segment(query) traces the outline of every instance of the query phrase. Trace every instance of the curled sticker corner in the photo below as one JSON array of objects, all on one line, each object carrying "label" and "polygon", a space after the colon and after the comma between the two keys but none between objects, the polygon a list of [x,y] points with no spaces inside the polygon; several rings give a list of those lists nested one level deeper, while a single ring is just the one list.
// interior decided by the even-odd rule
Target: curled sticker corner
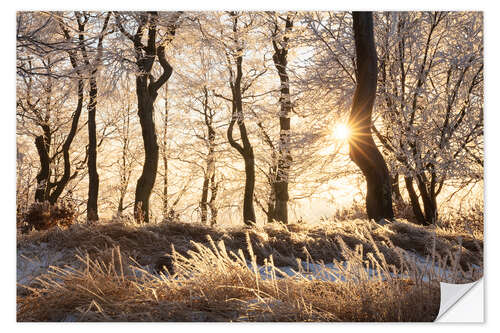
[{"label": "curled sticker corner", "polygon": [[[468,293],[477,283],[483,285],[483,280],[479,278],[479,280],[471,283],[461,284],[452,284],[441,282],[440,285],[440,290],[441,294],[440,299],[440,309],[438,314],[434,322],[456,322],[456,320],[449,320],[452,318],[444,318],[443,315],[447,313],[452,307],[460,301],[462,297]],[[484,320],[478,320],[481,322]],[[482,306],[481,309],[482,312]]]}]

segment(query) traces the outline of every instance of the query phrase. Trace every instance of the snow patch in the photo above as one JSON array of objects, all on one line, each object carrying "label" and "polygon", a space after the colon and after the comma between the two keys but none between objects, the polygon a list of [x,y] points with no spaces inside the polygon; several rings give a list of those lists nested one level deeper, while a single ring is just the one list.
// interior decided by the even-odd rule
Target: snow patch
[{"label": "snow patch", "polygon": [[50,266],[64,266],[73,261],[74,253],[69,251],[58,251],[52,248],[46,243],[42,243],[36,244],[32,244],[17,249],[16,271],[17,279],[17,283],[23,285],[29,285],[34,282],[37,277],[47,272]]}]

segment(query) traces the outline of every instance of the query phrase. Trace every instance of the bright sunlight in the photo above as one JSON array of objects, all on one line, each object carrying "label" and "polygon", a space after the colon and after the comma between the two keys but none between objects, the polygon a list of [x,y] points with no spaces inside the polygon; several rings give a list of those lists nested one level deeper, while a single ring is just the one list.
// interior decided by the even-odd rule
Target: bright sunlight
[{"label": "bright sunlight", "polygon": [[338,124],[334,127],[333,132],[333,136],[338,140],[347,140],[349,137],[351,132],[349,127],[345,124]]}]

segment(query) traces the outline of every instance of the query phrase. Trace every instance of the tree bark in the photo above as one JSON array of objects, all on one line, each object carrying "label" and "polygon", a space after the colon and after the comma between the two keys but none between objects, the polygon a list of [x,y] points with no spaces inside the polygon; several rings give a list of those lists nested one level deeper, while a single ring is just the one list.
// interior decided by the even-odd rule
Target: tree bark
[{"label": "tree bark", "polygon": [[[49,204],[55,204],[66,186],[71,179],[76,176],[76,172],[71,176],[71,164],[69,151],[73,140],[78,130],[78,125],[82,110],[84,95],[84,84],[81,71],[78,63],[76,51],[74,50],[67,50],[72,68],[76,71],[78,76],[77,85],[77,106],[73,115],[70,130],[62,146],[62,151],[64,163],[64,170],[61,178],[53,183],[49,183],[49,188],[55,187],[48,197]],[[71,37],[68,28],[59,21],[59,25],[64,35],[67,42],[71,41]]]},{"label": "tree bark", "polygon": [[202,225],[207,223],[208,201],[208,191],[210,178],[205,174],[203,183],[202,194],[200,205],[201,213],[201,221]]},{"label": "tree bark", "polygon": [[77,21],[79,28],[79,44],[83,59],[90,72],[89,83],[90,87],[89,94],[89,103],[87,108],[88,112],[88,135],[89,141],[87,165],[89,176],[89,181],[87,205],[87,221],[99,221],[98,212],[99,175],[97,169],[97,138],[96,121],[97,99],[98,90],[97,83],[97,79],[98,67],[101,61],[103,46],[102,46],[111,13],[109,11],[104,21],[102,29],[98,39],[97,50],[97,54],[94,65],[91,65],[86,49],[84,37],[86,23],[88,18],[86,14],[83,23],[80,19],[81,15],[77,14]]},{"label": "tree bark", "polygon": [[71,172],[71,164],[69,150],[78,128],[78,124],[82,110],[84,90],[83,80],[78,78],[78,93],[77,91],[78,99],[77,106],[73,116],[70,131],[62,147],[63,158],[64,162],[64,170],[61,179],[54,184],[55,188],[53,192],[50,195],[49,202],[54,205],[62,193],[67,184],[72,177]]},{"label": "tree bark", "polygon": [[272,161],[273,164],[269,167],[269,177],[270,189],[267,206],[267,211],[265,211],[267,218],[267,223],[272,223],[275,219],[276,194],[276,189],[277,175],[277,171],[278,167],[275,159],[275,155],[273,152]]},{"label": "tree bark", "polygon": [[167,220],[169,215],[168,202],[168,161],[167,144],[168,122],[168,83],[165,83],[165,109],[163,129],[162,157],[164,170],[163,183],[163,220]]},{"label": "tree bark", "polygon": [[[213,120],[214,114],[208,103],[209,101],[209,93],[207,88],[203,87],[204,98],[203,101],[203,110],[204,122],[207,129],[207,134],[206,143],[208,147],[208,150],[206,162],[206,169],[204,173],[204,178],[202,191],[202,195],[200,203],[201,213],[201,220],[202,224],[206,224],[208,220],[208,210],[209,206],[212,216],[210,223],[212,226],[216,223],[217,211],[215,204],[215,200],[217,192],[217,186],[215,183],[215,139],[216,133],[213,124]],[[210,201],[208,201],[208,194],[210,190],[211,196]]]},{"label": "tree bark", "polygon": [[99,177],[97,169],[97,145],[96,122],[97,94],[97,84],[94,70],[90,79],[89,78],[90,84],[88,114],[88,134],[89,138],[88,159],[87,164],[89,176],[89,182],[87,206],[87,221],[98,221],[98,205]]},{"label": "tree bark", "polygon": [[426,184],[428,183],[422,179],[422,176],[417,176],[417,185],[419,189],[421,196],[424,208],[425,220],[424,224],[429,225],[435,223],[438,217],[437,208],[436,196],[431,185],[431,189],[427,189]]},{"label": "tree bark", "polygon": [[423,225],[424,223],[425,225],[425,218],[420,207],[418,196],[415,191],[413,187],[413,179],[410,177],[405,177],[405,182],[413,212],[418,223]]},{"label": "tree bark", "polygon": [[141,222],[149,222],[149,201],[155,181],[157,172],[159,147],[157,143],[157,139],[153,113],[154,109],[153,103],[156,96],[151,96],[147,88],[147,77],[144,75],[139,75],[136,80],[136,87],[138,102],[138,112],[142,133],[145,155],[145,159],[142,172],[137,182],[134,207],[134,214],[137,220]]},{"label": "tree bark", "polygon": [[[135,218],[139,223],[144,222],[149,222],[149,202],[156,178],[159,156],[159,146],[157,140],[156,129],[154,119],[154,103],[158,94],[158,89],[162,87],[168,80],[172,73],[172,69],[165,56],[165,45],[157,46],[156,41],[158,18],[158,12],[150,12],[141,14],[135,35],[129,34],[124,28],[121,23],[119,13],[116,17],[116,22],[119,30],[133,42],[134,46],[136,61],[139,71],[136,77],[136,91],[138,103],[138,114],[140,121],[144,146],[145,158],[142,172],[137,182],[134,205],[134,214]],[[159,78],[155,80],[152,74],[152,67],[157,57],[163,71]],[[176,21],[182,12],[176,12],[176,16],[174,22],[169,27],[167,33],[171,40],[174,37],[176,29]],[[147,30],[147,42],[145,46],[142,42],[143,35]]]},{"label": "tree bark", "polygon": [[211,226],[215,226],[217,224],[217,220],[218,210],[216,205],[215,202],[217,195],[218,185],[215,181],[215,173],[213,173],[211,179],[210,185],[211,193],[211,197],[208,204],[211,212]]},{"label": "tree bark", "polygon": [[279,116],[280,130],[280,134],[278,150],[278,160],[276,174],[276,179],[274,183],[274,187],[275,205],[274,203],[272,218],[279,222],[288,224],[288,206],[289,194],[288,190],[289,184],[289,172],[292,161],[290,142],[290,123],[291,101],[289,85],[289,79],[286,68],[287,64],[288,44],[288,37],[286,34],[290,33],[293,26],[294,25],[289,15],[286,19],[285,34],[281,48],[273,39],[273,47],[275,52],[273,56],[274,63],[279,75],[281,87],[280,90],[280,111]]},{"label": "tree bark", "polygon": [[129,143],[130,117],[130,109],[131,108],[127,107],[127,113],[123,130],[123,141],[121,161],[120,170],[120,186],[119,190],[120,194],[119,196],[118,211],[117,210],[118,216],[121,216],[124,210],[124,202],[125,196],[127,192],[128,185],[131,173],[130,165],[127,165],[127,158]]},{"label": "tree bark", "polygon": [[366,205],[368,217],[377,221],[382,218],[392,219],[394,215],[392,207],[391,180],[387,166],[372,137],[371,128],[372,123],[371,116],[376,94],[377,80],[377,58],[373,30],[373,17],[371,12],[353,12],[353,26],[356,49],[357,81],[349,122],[352,134],[349,140],[350,152],[350,157],[361,170],[366,179],[367,185]]},{"label": "tree bark", "polygon": [[255,183],[255,166],[253,150],[249,142],[246,128],[242,119],[238,119],[238,124],[243,143],[243,147],[233,139],[232,134],[234,125],[236,121],[236,112],[233,107],[233,113],[227,134],[230,145],[237,150],[244,159],[245,173],[245,182],[243,208],[243,220],[245,224],[250,225],[254,224],[256,221],[253,203],[253,198]]},{"label": "tree bark", "polygon": [[47,201],[49,194],[49,186],[48,188],[50,177],[50,162],[49,153],[51,137],[50,129],[45,125],[44,134],[40,135],[35,138],[35,143],[39,157],[40,163],[40,170],[36,178],[37,182],[37,187],[35,193],[35,201],[40,202]]},{"label": "tree bark", "polygon": [[399,174],[396,173],[392,179],[391,178],[392,187],[391,185],[393,195],[396,202],[402,202],[404,201],[402,196],[401,193],[399,183]]},{"label": "tree bark", "polygon": [[[238,48],[235,58],[236,62],[236,75],[234,82],[230,80],[230,84],[233,98],[232,103],[232,117],[227,132],[228,140],[231,146],[238,151],[244,160],[245,170],[245,182],[243,206],[243,222],[248,225],[253,225],[256,221],[253,200],[255,184],[255,161],[253,149],[250,143],[244,120],[244,116],[242,102],[242,92],[241,88],[242,72],[242,49]],[[235,123],[237,123],[242,141],[242,146],[233,139],[233,130]],[[232,11],[233,21],[233,31],[236,37],[237,29],[237,15]]]}]

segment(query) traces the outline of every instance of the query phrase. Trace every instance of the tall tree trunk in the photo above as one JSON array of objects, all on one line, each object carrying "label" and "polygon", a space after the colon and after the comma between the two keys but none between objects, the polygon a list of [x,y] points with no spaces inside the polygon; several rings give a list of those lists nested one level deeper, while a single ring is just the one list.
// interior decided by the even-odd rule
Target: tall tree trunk
[{"label": "tall tree trunk", "polygon": [[97,144],[96,123],[97,91],[96,72],[93,70],[90,80],[89,104],[88,107],[88,134],[89,138],[88,159],[87,163],[89,176],[89,182],[87,206],[87,221],[96,221],[99,219],[98,214],[98,204],[99,178],[97,167]]},{"label": "tall tree trunk", "polygon": [[255,184],[255,164],[253,152],[253,148],[245,151],[245,172],[246,178],[244,194],[244,201],[243,210],[244,222],[249,225],[256,223],[255,211],[254,208],[253,199]]},{"label": "tall tree trunk", "polygon": [[136,81],[136,86],[138,101],[138,113],[142,132],[142,136],[144,145],[145,159],[141,175],[138,180],[135,194],[134,213],[137,220],[141,222],[149,222],[149,201],[154,185],[157,173],[159,153],[159,147],[157,141],[156,130],[154,120],[154,108],[153,104],[156,96],[150,96],[147,87],[147,77],[141,74]]},{"label": "tall tree trunk", "polygon": [[90,85],[88,111],[88,135],[89,139],[88,156],[87,164],[89,176],[89,181],[87,205],[87,221],[98,221],[98,203],[99,181],[99,177],[97,169],[97,139],[96,120],[97,98],[98,91],[97,82],[98,67],[101,61],[103,49],[103,41],[111,14],[111,11],[106,15],[101,32],[98,39],[97,50],[97,54],[94,65],[91,65],[86,49],[84,34],[85,32],[85,25],[89,16],[84,14],[85,19],[81,22],[81,13],[75,12],[79,29],[79,45],[85,64],[90,71],[89,84]]},{"label": "tall tree trunk", "polygon": [[163,186],[163,218],[164,220],[168,219],[169,210],[168,207],[168,153],[167,149],[168,149],[167,145],[168,123],[168,81],[165,85],[165,109],[163,129],[162,155],[163,167],[164,167]]},{"label": "tall tree trunk", "polygon": [[377,80],[377,58],[373,30],[373,17],[371,12],[353,12],[353,26],[356,49],[357,81],[349,122],[352,133],[349,141],[350,151],[350,157],[361,170],[366,179],[367,185],[366,205],[368,217],[377,221],[382,218],[392,219],[394,215],[392,207],[391,180],[387,166],[372,137],[371,128],[372,123],[371,116],[376,94]]},{"label": "tall tree trunk", "polygon": [[[204,175],[204,179],[202,192],[202,196],[200,204],[201,210],[201,219],[203,224],[207,223],[208,219],[208,208],[210,208],[211,214],[211,218],[210,223],[212,226],[216,224],[217,210],[215,203],[217,192],[217,186],[215,183],[215,143],[216,133],[213,124],[213,120],[214,114],[209,105],[209,93],[207,88],[203,87],[204,96],[203,105],[203,109],[204,121],[207,128],[207,141],[208,151],[206,163],[206,169]],[[211,195],[210,201],[208,201],[208,193],[210,189]]]},{"label": "tall tree trunk", "polygon": [[[236,112],[233,108],[233,115],[228,130],[228,140],[232,147],[236,149],[244,159],[245,173],[245,181],[243,207],[243,220],[245,224],[250,225],[254,224],[256,221],[253,200],[255,181],[255,162],[253,150],[250,144],[244,123],[242,119],[236,115]],[[238,119],[238,124],[243,143],[243,147],[235,141],[232,136],[233,128],[237,117]],[[237,102],[232,104],[238,104]]]},{"label": "tall tree trunk", "polygon": [[127,166],[127,158],[129,142],[130,118],[130,105],[127,108],[127,114],[123,130],[123,143],[121,160],[120,173],[120,192],[118,208],[118,216],[121,216],[124,210],[124,200],[127,190],[131,172],[130,166]]},{"label": "tall tree trunk", "polygon": [[[227,132],[228,140],[231,146],[238,151],[244,160],[245,170],[245,182],[243,206],[243,222],[248,225],[253,225],[256,221],[253,199],[255,184],[255,161],[253,149],[250,143],[244,120],[244,116],[242,102],[241,89],[243,52],[242,48],[238,48],[235,58],[236,64],[236,76],[234,82],[230,80],[230,84],[233,98],[232,103],[232,117]],[[233,129],[236,122],[238,126],[242,142],[242,146],[233,139]],[[237,29],[237,17],[235,13],[231,11],[231,16],[233,16],[233,31],[236,37]]]},{"label": "tall tree trunk", "polygon": [[[134,212],[135,219],[139,222],[149,222],[149,202],[156,178],[159,156],[159,148],[154,120],[154,103],[157,97],[159,89],[167,82],[171,75],[173,70],[166,58],[165,53],[165,44],[157,45],[156,39],[159,16],[158,12],[150,12],[141,14],[135,36],[128,33],[122,25],[119,13],[116,17],[116,22],[119,30],[134,43],[136,62],[139,72],[136,76],[136,91],[138,103],[138,113],[140,121],[144,146],[145,155],[145,159],[141,175],[138,180],[135,193]],[[177,26],[177,21],[182,12],[176,12],[173,20],[166,32],[170,41],[174,38],[175,33]],[[152,68],[157,58],[163,70],[159,78],[155,80],[152,72]],[[146,46],[142,43],[144,32],[147,32],[147,41]]]},{"label": "tall tree trunk", "polygon": [[[205,116],[205,123],[207,127],[208,133],[208,150],[207,163],[205,172],[200,205],[201,209],[201,220],[202,224],[207,223],[208,217],[208,207],[211,206],[211,214],[215,208],[216,189],[215,180],[215,131],[212,125],[213,117],[207,114],[209,112],[207,102],[208,95],[208,91],[206,89],[205,102],[205,106],[204,110]],[[209,189],[211,192],[211,198],[209,203],[208,199],[208,195]],[[215,221],[214,219],[211,219],[211,224],[213,225]]]},{"label": "tall tree trunk", "polygon": [[244,159],[245,173],[245,181],[243,207],[243,220],[245,224],[250,225],[254,224],[256,221],[253,203],[253,198],[255,183],[255,164],[253,150],[249,142],[247,132],[246,134],[246,129],[242,120],[238,120],[241,136],[244,142],[243,146],[239,145],[233,138],[232,135],[233,127],[237,117],[234,111],[233,114],[232,119],[228,129],[228,139],[232,147],[236,149]]},{"label": "tall tree trunk", "polygon": [[289,172],[292,160],[290,142],[290,123],[291,101],[289,86],[289,78],[286,70],[288,49],[288,37],[286,34],[290,33],[293,25],[291,18],[287,16],[286,21],[285,35],[281,48],[273,38],[273,45],[275,52],[273,56],[274,63],[279,75],[281,85],[280,92],[280,111],[279,115],[280,129],[280,134],[278,150],[278,160],[276,174],[276,180],[274,184],[275,203],[273,213],[273,217],[276,221],[288,224],[288,211],[287,206],[289,198],[288,185],[289,187]]}]

